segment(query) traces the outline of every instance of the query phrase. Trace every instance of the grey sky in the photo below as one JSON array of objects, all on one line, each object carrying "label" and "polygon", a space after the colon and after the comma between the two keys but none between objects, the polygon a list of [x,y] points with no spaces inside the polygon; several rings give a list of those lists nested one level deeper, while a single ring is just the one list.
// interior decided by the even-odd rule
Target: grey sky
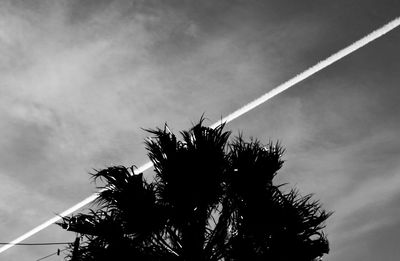
[{"label": "grey sky", "polygon": [[[211,1],[78,1],[0,0],[0,241],[9,241],[94,192],[86,172],[114,164],[139,165],[147,161],[142,140],[147,134],[140,129],[161,126],[166,120],[174,131],[187,128],[204,113],[211,123],[384,24],[400,14],[400,2],[393,0],[350,0]],[[400,253],[395,241],[399,231],[400,175],[399,107],[400,31],[396,30],[317,74],[228,125],[233,132],[243,131],[246,136],[255,136],[264,141],[280,139],[287,150],[279,181],[298,187],[302,193],[314,193],[326,209],[336,211],[327,224],[328,239],[331,243],[331,252],[325,260],[371,261],[376,260],[397,260]],[[30,261],[55,251],[56,247],[14,247],[0,255],[0,260]],[[29,241],[72,241],[75,236],[54,226],[33,237]]]}]

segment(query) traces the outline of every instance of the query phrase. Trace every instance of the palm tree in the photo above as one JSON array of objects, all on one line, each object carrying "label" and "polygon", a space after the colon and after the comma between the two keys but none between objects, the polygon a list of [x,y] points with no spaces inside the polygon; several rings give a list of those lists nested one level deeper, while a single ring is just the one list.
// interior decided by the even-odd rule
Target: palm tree
[{"label": "palm tree", "polygon": [[[229,141],[230,132],[223,131],[224,124],[214,129],[203,126],[202,118],[199,123],[193,126],[190,130],[181,132],[182,140],[178,140],[168,127],[146,130],[152,135],[145,142],[149,158],[153,162],[155,174],[151,182],[145,180],[141,174],[134,174],[134,169],[121,166],[111,167],[92,174],[95,181],[103,180],[104,185],[97,188],[101,190],[95,206],[87,215],[83,213],[64,218],[60,224],[63,228],[80,233],[85,238],[77,251],[78,260],[153,260],[188,260],[192,261],[219,260],[290,260],[309,261],[316,260],[324,254],[329,252],[328,242],[322,231],[324,223],[331,214],[321,209],[320,202],[311,200],[311,195],[301,197],[294,188],[288,192],[281,192],[281,185],[273,185],[273,179],[283,164],[282,155],[284,151],[279,144],[270,142],[265,146],[258,140],[245,141],[241,135]],[[67,259],[75,261],[72,256],[72,245]]]}]

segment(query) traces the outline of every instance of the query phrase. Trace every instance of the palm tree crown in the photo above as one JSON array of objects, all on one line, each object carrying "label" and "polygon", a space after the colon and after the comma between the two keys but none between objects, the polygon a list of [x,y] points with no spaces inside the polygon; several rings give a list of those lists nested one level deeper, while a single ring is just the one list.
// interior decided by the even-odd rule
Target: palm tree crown
[{"label": "palm tree crown", "polygon": [[[77,251],[78,260],[171,260],[205,261],[212,260],[287,260],[310,261],[315,260],[329,251],[328,242],[322,231],[325,221],[330,214],[321,209],[319,202],[311,200],[311,195],[301,197],[295,189],[285,193],[280,190],[281,185],[274,185],[273,180],[283,163],[282,156],[283,150],[279,144],[270,142],[266,147],[257,140],[246,141],[240,136],[229,141],[230,132],[223,131],[224,125],[212,129],[204,126],[201,121],[189,130],[181,132],[182,140],[178,140],[168,127],[146,130],[153,136],[145,141],[149,158],[153,162],[155,174],[151,182],[145,180],[141,174],[134,174],[134,169],[121,166],[110,167],[92,174],[94,179],[103,181],[95,209],[87,213],[64,218],[60,224],[63,228],[82,234],[85,239]],[[68,259],[72,261],[72,245]]]}]

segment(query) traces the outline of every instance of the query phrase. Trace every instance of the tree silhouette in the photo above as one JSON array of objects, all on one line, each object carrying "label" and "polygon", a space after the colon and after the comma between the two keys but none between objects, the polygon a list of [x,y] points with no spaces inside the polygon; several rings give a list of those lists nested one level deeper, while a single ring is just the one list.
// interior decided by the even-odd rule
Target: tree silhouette
[{"label": "tree silhouette", "polygon": [[72,244],[67,259],[72,261],[107,260],[187,260],[194,261],[217,260],[260,260],[283,261],[289,260],[308,261],[316,260],[329,251],[328,242],[322,231],[325,221],[331,214],[321,209],[320,202],[311,200],[311,195],[301,197],[295,189],[285,192],[280,191],[281,185],[273,185],[273,179],[283,164],[282,155],[284,151],[279,144],[270,142],[265,146],[255,139],[246,142],[241,135],[229,141],[230,132],[223,131],[224,124],[214,129],[203,126],[201,118],[199,123],[193,126],[190,130],[181,132],[182,140],[178,140],[168,127],[146,130],[152,135],[145,142],[149,158],[153,162],[155,174],[151,182],[144,179],[142,174],[134,174],[134,169],[121,166],[110,167],[92,174],[95,181],[101,180],[105,185],[98,187],[101,191],[93,209],[87,214],[82,213],[69,217],[65,217],[59,225],[68,230],[80,233],[84,238],[74,257]]}]

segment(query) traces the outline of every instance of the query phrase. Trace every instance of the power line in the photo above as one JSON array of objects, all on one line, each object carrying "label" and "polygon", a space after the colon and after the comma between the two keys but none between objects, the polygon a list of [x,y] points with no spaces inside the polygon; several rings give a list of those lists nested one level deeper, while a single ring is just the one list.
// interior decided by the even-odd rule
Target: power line
[{"label": "power line", "polygon": [[101,191],[101,189],[99,192],[95,193],[77,204],[68,209],[56,216],[50,219],[38,226],[29,231],[11,242],[10,243],[10,244],[5,245],[0,248],[0,253],[12,247],[16,244],[19,243],[35,234],[58,221],[63,217],[69,215],[84,206],[92,202],[98,197],[98,193],[102,192]]},{"label": "power line", "polygon": [[40,261],[48,258],[55,255],[58,255],[62,252],[68,249],[66,248],[65,248],[61,250],[59,249],[54,253],[48,255],[43,257],[36,260],[34,261]]},{"label": "power line", "polygon": [[[225,117],[210,126],[210,128],[215,128],[223,123],[228,123],[264,103],[284,91],[288,89],[337,61],[352,53],[389,32],[391,31],[400,25],[400,17],[395,18],[395,19],[350,45],[342,49],[311,67],[271,90]],[[62,218],[71,214],[82,207],[94,201],[99,195],[99,191],[61,213],[29,231],[11,242],[11,243],[0,248],[0,253],[1,253],[18,243],[26,239],[58,221]],[[136,170],[136,173],[144,172],[153,166],[152,162],[147,162]]]},{"label": "power line", "polygon": [[37,246],[54,245],[62,245],[71,244],[74,242],[51,242],[33,243],[13,243],[9,242],[9,243],[0,242],[0,245],[8,245],[25,246]]}]

